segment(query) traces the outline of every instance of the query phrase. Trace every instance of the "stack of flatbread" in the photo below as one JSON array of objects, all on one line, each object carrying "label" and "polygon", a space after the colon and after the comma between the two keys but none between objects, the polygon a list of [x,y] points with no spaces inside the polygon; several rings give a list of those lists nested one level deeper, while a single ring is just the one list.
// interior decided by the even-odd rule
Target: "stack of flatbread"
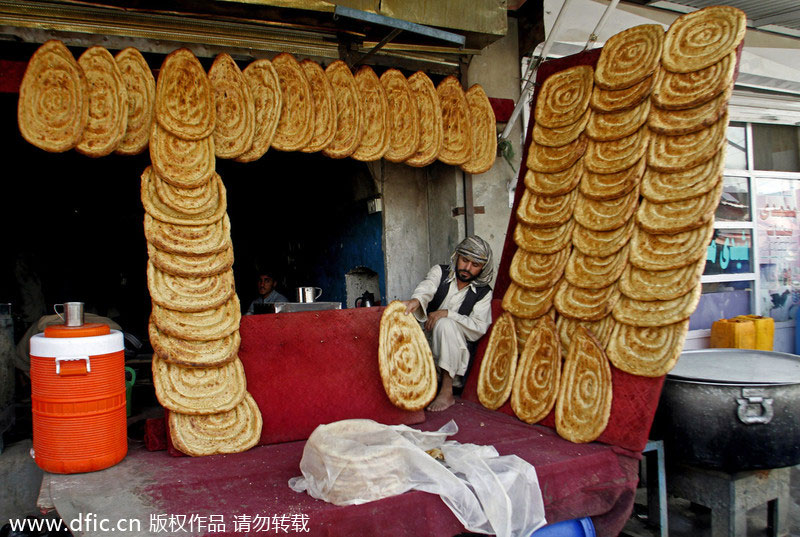
[{"label": "stack of flatbread", "polygon": [[[233,258],[225,186],[215,170],[215,156],[234,158],[263,149],[252,147],[257,134],[254,123],[255,108],[247,76],[243,75],[229,55],[219,54],[207,76],[200,62],[185,48],[167,55],[159,73],[150,146],[151,164],[141,177],[141,199],[146,212],[144,226],[149,255],[147,280],[153,306],[148,331],[154,352],[152,368],[156,394],[160,403],[170,411],[170,432],[173,443],[180,451],[192,455],[239,452],[254,446],[260,438],[262,420],[259,409],[247,392],[244,370],[238,357],[240,309],[232,271]],[[269,66],[261,65],[260,81],[271,73]]]}]

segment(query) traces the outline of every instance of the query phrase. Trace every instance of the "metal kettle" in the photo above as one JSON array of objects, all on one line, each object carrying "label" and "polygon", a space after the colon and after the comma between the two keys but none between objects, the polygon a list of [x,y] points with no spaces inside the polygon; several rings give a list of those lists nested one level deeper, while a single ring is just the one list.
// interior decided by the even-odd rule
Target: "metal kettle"
[{"label": "metal kettle", "polygon": [[362,296],[356,299],[354,306],[357,307],[371,307],[375,300],[374,296],[370,291],[365,291]]}]

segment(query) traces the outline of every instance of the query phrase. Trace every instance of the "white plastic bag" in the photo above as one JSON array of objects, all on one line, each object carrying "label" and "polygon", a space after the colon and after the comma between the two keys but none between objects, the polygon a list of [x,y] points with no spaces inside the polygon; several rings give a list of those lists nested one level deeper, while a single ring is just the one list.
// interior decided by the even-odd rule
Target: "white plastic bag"
[{"label": "white plastic bag", "polygon": [[[339,505],[359,504],[417,489],[439,495],[468,531],[505,536],[528,535],[545,524],[543,501],[534,467],[517,456],[499,456],[494,447],[446,441],[446,437],[456,433],[458,428],[452,420],[436,432],[422,432],[404,425],[388,426],[369,420],[357,419],[340,421],[317,427],[308,440],[300,464],[302,476],[290,479],[289,486],[297,492],[307,491],[311,496]],[[444,461],[437,460],[426,452],[435,448],[441,449]]]}]

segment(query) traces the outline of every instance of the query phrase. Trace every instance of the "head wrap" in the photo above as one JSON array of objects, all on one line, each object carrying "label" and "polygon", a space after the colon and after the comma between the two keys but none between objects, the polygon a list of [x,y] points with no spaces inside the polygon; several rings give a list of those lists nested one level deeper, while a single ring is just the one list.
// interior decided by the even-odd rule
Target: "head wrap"
[{"label": "head wrap", "polygon": [[490,245],[484,240],[475,234],[466,238],[457,245],[454,252],[451,257],[451,271],[455,271],[457,258],[459,255],[471,261],[484,264],[483,268],[474,281],[475,285],[480,286],[489,285],[492,281],[494,272],[492,251]]}]

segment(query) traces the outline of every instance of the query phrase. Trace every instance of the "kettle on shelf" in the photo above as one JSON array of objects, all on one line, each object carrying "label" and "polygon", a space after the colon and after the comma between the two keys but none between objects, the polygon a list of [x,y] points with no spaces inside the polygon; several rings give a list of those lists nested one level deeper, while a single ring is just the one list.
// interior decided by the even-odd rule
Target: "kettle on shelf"
[{"label": "kettle on shelf", "polygon": [[356,307],[371,307],[375,302],[375,298],[373,294],[369,291],[365,291],[362,296],[356,299],[354,305]]}]

